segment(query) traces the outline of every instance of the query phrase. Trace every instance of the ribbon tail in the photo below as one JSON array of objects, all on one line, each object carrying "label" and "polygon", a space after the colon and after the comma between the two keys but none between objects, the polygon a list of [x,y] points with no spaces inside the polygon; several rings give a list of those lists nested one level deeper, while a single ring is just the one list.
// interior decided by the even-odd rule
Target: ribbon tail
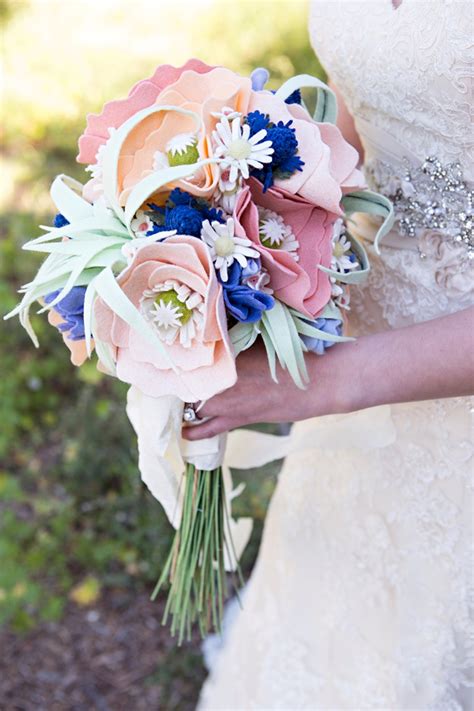
[{"label": "ribbon tail", "polygon": [[286,457],[293,453],[315,449],[325,450],[366,449],[375,449],[388,446],[395,441],[396,433],[389,404],[342,415],[334,415],[302,421],[295,425],[291,434],[287,436],[280,436],[248,430],[237,430],[229,434],[226,456],[226,465],[234,468],[245,469],[255,468]]},{"label": "ribbon tail", "polygon": [[161,503],[170,522],[174,527],[178,527],[181,516],[180,496],[182,479],[185,465],[180,446],[182,403],[178,398],[171,396],[153,398],[146,395],[133,385],[128,391],[126,412],[137,435],[139,459],[139,467],[142,479],[154,497]]}]

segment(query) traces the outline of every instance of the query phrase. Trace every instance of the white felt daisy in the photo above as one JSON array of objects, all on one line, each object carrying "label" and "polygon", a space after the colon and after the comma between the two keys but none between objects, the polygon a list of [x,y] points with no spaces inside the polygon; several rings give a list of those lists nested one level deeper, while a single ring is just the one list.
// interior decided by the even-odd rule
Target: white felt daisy
[{"label": "white felt daisy", "polygon": [[227,169],[220,172],[218,187],[215,198],[216,205],[222,209],[229,215],[233,214],[237,201],[237,199],[242,189],[242,179],[238,178],[236,182],[231,182],[229,178],[231,170]]},{"label": "white felt daisy", "polygon": [[241,191],[241,187],[238,183],[234,190],[226,191],[218,191],[216,194],[216,205],[224,211],[227,215],[232,215],[236,206],[239,195]]},{"label": "white felt daisy", "polygon": [[105,155],[106,150],[111,138],[117,129],[113,127],[108,127],[108,132],[109,136],[106,142],[100,145],[95,157],[97,163],[86,166],[85,170],[91,174],[92,178],[99,180],[102,180],[103,174],[103,163]]},{"label": "white felt daisy", "polygon": [[196,163],[199,159],[199,154],[197,146],[198,142],[197,136],[193,133],[182,133],[174,136],[170,139],[166,145],[166,153],[170,166],[184,165]]},{"label": "white felt daisy", "polygon": [[330,277],[331,289],[331,299],[334,305],[338,307],[346,310],[350,310],[350,297],[349,290],[344,288],[338,283],[334,277]]},{"label": "white felt daisy", "polygon": [[239,237],[234,234],[234,219],[228,218],[225,224],[213,220],[212,224],[207,220],[204,221],[202,226],[201,237],[209,248],[216,270],[219,270],[222,281],[227,281],[228,277],[228,268],[235,260],[243,267],[247,267],[247,257],[257,258],[259,254],[252,246],[251,241],[244,237]]},{"label": "white felt daisy", "polygon": [[259,234],[261,243],[265,246],[272,249],[281,249],[288,252],[297,262],[299,258],[297,251],[299,247],[299,243],[296,239],[291,229],[276,212],[262,208],[258,208],[259,216]]},{"label": "white felt daisy", "polygon": [[153,227],[153,223],[149,216],[145,212],[144,210],[138,210],[134,218],[131,222],[130,226],[132,231],[137,238],[145,237],[148,231],[150,231]]},{"label": "white felt daisy", "polygon": [[171,345],[178,339],[181,345],[186,348],[191,347],[203,323],[204,315],[204,301],[202,296],[196,292],[192,291],[189,287],[174,280],[169,280],[145,291],[141,299],[141,311],[150,323],[151,322],[157,334],[166,344]]},{"label": "white felt daisy", "polygon": [[267,133],[264,128],[252,136],[250,134],[251,129],[248,124],[241,125],[241,117],[236,117],[229,121],[228,117],[224,115],[221,119],[212,135],[215,145],[214,155],[223,159],[220,165],[222,170],[230,169],[229,174],[230,183],[235,183],[240,175],[248,180],[250,168],[261,169],[265,163],[271,162],[273,152],[272,141],[265,140]]},{"label": "white felt daisy", "polygon": [[225,105],[220,111],[215,112],[211,112],[211,116],[218,119],[225,117],[229,120],[233,120],[235,118],[241,118],[242,114],[234,109]]},{"label": "white felt daisy", "polygon": [[337,219],[334,225],[333,235],[332,239],[333,243],[333,253],[332,257],[331,268],[336,271],[343,272],[354,270],[358,267],[357,261],[352,261],[350,257],[352,246],[346,235],[344,225],[342,219]]}]

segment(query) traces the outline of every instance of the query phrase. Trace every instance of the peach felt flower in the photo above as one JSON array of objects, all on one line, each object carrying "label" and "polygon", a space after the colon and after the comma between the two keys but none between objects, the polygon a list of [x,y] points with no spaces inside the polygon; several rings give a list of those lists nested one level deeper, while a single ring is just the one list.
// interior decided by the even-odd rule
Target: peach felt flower
[{"label": "peach felt flower", "polygon": [[[151,106],[175,107],[196,114],[201,121],[201,128],[196,123],[196,119],[192,114],[169,110],[153,114],[140,121],[129,133],[122,146],[118,164],[118,195],[120,204],[124,205],[130,192],[137,183],[155,171],[168,165],[190,164],[212,156],[210,138],[218,119],[214,114],[221,112],[224,108],[246,113],[251,93],[251,81],[225,68],[211,67],[196,60],[192,60],[179,69],[167,66],[159,67],[152,78],[136,85],[127,99],[107,104],[100,116],[89,116],[87,130],[79,141],[80,151],[78,161],[95,163],[109,137],[109,128],[117,128],[141,109]],[[216,189],[220,172],[215,165],[206,165],[191,179],[177,181],[171,187],[178,186],[192,194],[204,198],[210,198]],[[96,186],[98,178],[95,173],[93,180]]]},{"label": "peach felt flower", "polygon": [[120,287],[149,323],[163,343],[176,371],[171,368],[169,360],[138,333],[134,331],[99,298],[95,304],[96,329],[95,337],[113,346],[118,378],[139,388],[152,398],[171,394],[189,402],[206,399],[232,386],[236,380],[235,362],[228,336],[221,287],[217,279],[208,249],[200,239],[188,236],[174,236],[161,243],[153,243],[138,250],[132,262],[116,280]]},{"label": "peach felt flower", "polygon": [[[48,314],[48,320],[51,325],[56,327],[60,332],[64,342],[71,354],[71,361],[75,366],[80,366],[85,362],[88,357],[85,338],[84,325],[84,301],[85,287],[77,286],[71,289],[64,298],[60,300],[57,304],[49,309]],[[59,291],[55,291],[45,295],[40,301],[44,305],[51,303],[59,293]],[[63,242],[68,240],[63,238]]]},{"label": "peach felt flower", "polygon": [[[80,367],[88,358],[88,357],[85,339],[78,340],[74,340],[68,337],[67,332],[62,331],[61,334],[64,342],[70,352],[70,359],[73,365]],[[54,309],[50,309],[48,313],[48,320],[51,325],[56,327],[61,331],[60,327],[65,325],[65,320]],[[93,340],[92,342],[91,348],[93,348]]]},{"label": "peach felt flower", "polygon": [[336,214],[342,214],[340,203],[343,193],[366,188],[362,173],[356,168],[359,157],[357,151],[346,142],[338,128],[330,123],[317,123],[313,121],[307,111],[299,104],[286,104],[282,99],[267,91],[252,92],[248,112],[258,111],[268,116],[273,123],[282,122],[286,124],[290,121],[298,143],[298,154],[303,160],[302,170],[295,170],[290,177],[278,178],[274,182],[276,188],[281,188],[290,193],[299,195],[307,201]]},{"label": "peach felt flower", "polygon": [[119,127],[128,119],[139,111],[155,103],[158,96],[165,88],[176,81],[184,71],[192,71],[200,74],[212,71],[212,67],[196,59],[192,59],[185,63],[182,67],[176,68],[170,65],[162,65],[158,67],[152,77],[140,81],[134,85],[125,99],[116,100],[106,103],[100,114],[88,114],[86,129],[79,139],[79,153],[77,157],[78,162],[88,164],[94,164],[100,147],[106,143],[109,138],[109,129],[115,129]]},{"label": "peach felt flower", "polygon": [[273,188],[264,193],[262,186],[257,180],[251,179],[248,186],[239,194],[234,214],[236,234],[247,236],[259,251],[264,269],[268,271],[271,286],[277,299],[311,317],[316,316],[330,300],[331,286],[328,276],[318,268],[318,264],[330,268],[332,252],[332,235],[335,215],[316,207],[302,198],[277,188]]}]

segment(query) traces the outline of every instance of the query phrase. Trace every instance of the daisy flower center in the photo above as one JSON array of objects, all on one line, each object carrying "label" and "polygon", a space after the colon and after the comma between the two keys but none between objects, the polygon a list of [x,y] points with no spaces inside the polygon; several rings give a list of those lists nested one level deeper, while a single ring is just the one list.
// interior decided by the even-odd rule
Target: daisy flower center
[{"label": "daisy flower center", "polygon": [[175,136],[169,140],[166,146],[166,155],[170,166],[186,165],[196,163],[199,159],[199,154],[197,146],[197,137],[191,133],[183,133]]},{"label": "daisy flower center", "polygon": [[232,190],[240,179],[249,179],[250,168],[262,169],[263,165],[271,162],[274,151],[272,141],[268,140],[267,131],[263,129],[251,136],[251,129],[247,122],[242,125],[242,115],[237,112],[228,115],[224,113],[220,115],[220,120],[212,134],[214,149],[214,157],[221,158],[220,165],[221,174],[226,174],[228,184],[227,189]]},{"label": "daisy flower center", "polygon": [[171,289],[160,293],[155,299],[154,318],[165,328],[181,326],[188,322],[192,315],[192,310],[187,307],[186,304],[179,300],[177,292]]},{"label": "daisy flower center", "polygon": [[226,257],[232,255],[234,251],[235,247],[234,241],[228,236],[224,235],[224,236],[217,237],[214,244],[216,255],[220,257]]},{"label": "daisy flower center", "polygon": [[235,234],[235,227],[233,218],[228,218],[225,224],[215,221],[205,220],[202,225],[201,237],[208,247],[216,269],[219,271],[222,281],[226,282],[228,279],[228,267],[231,266],[235,259],[243,268],[247,266],[247,258],[255,258],[260,255],[252,246],[252,242],[245,236],[240,237]]},{"label": "daisy flower center", "polygon": [[237,160],[246,159],[250,157],[252,153],[252,146],[245,139],[241,138],[231,142],[228,148],[228,155],[233,158]]},{"label": "daisy flower center", "polygon": [[289,252],[294,259],[298,262],[298,256],[297,252],[299,245],[291,229],[283,220],[281,216],[272,211],[261,208],[259,208],[259,235],[261,244],[266,247],[272,249],[281,249]]},{"label": "daisy flower center", "polygon": [[193,291],[186,285],[173,280],[169,280],[162,284],[159,284],[144,292],[141,301],[141,310],[147,320],[151,323],[161,340],[170,345],[179,340],[180,345],[186,348],[191,347],[203,323],[204,301],[201,295]]},{"label": "daisy flower center", "polygon": [[336,242],[333,248],[333,254],[335,258],[340,258],[344,255],[346,250],[345,248],[341,242]]}]

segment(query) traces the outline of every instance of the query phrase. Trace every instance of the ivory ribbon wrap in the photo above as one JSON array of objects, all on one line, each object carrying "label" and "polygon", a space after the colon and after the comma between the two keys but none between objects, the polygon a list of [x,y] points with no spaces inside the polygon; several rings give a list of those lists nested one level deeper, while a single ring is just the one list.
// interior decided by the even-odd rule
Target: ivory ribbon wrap
[{"label": "ivory ribbon wrap", "polygon": [[[227,434],[194,442],[190,442],[181,438],[183,403],[178,397],[170,396],[155,398],[148,396],[133,385],[128,391],[127,402],[127,414],[138,438],[139,466],[142,479],[154,497],[161,503],[170,522],[176,529],[180,524],[183,488],[182,481],[186,462],[192,463],[198,469],[211,470],[222,466],[225,451]],[[235,570],[237,563],[250,537],[253,524],[251,517],[234,520],[231,515],[231,501],[241,492],[241,488],[233,489],[231,474],[226,466],[223,470],[223,475],[229,518],[229,527],[232,540],[226,547],[225,565],[227,570]]]},{"label": "ivory ribbon wrap", "polygon": [[152,398],[133,386],[128,390],[127,413],[138,438],[139,463],[142,479],[153,495],[162,505],[172,525],[178,528],[181,514],[182,479],[186,461],[193,464],[199,469],[211,470],[223,465],[224,453],[226,461],[223,474],[233,545],[225,548],[236,551],[226,557],[226,570],[234,570],[238,560],[249,540],[253,525],[251,517],[234,520],[231,516],[231,500],[241,493],[242,487],[233,488],[230,468],[245,469],[259,467],[297,452],[314,449],[333,450],[382,448],[395,442],[396,432],[392,419],[390,406],[381,406],[343,415],[335,415],[303,421],[296,424],[289,436],[279,436],[247,430],[237,430],[232,433],[194,442],[183,440],[181,436],[183,404],[178,398],[172,396]]},{"label": "ivory ribbon wrap", "polygon": [[228,467],[243,469],[259,467],[297,452],[316,449],[328,450],[363,449],[372,449],[384,447],[393,443],[396,438],[396,431],[391,415],[390,405],[384,405],[347,414],[328,416],[306,420],[295,424],[290,435],[280,436],[240,429],[229,434],[226,453],[226,463]]}]

